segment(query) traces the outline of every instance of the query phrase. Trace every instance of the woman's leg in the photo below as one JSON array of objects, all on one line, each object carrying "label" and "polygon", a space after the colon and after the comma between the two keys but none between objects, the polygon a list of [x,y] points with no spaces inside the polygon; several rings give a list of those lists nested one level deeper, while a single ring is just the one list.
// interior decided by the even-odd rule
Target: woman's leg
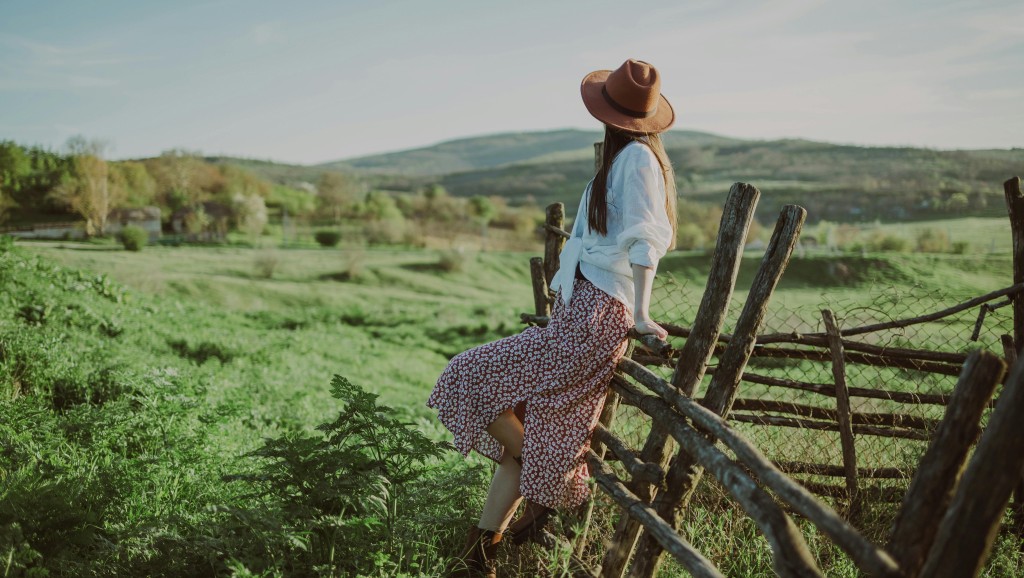
[{"label": "woman's leg", "polygon": [[506,528],[522,497],[519,491],[521,470],[519,460],[522,452],[524,431],[523,426],[512,410],[508,410],[495,419],[485,430],[504,446],[505,451],[493,477],[478,526],[483,529],[501,532]]}]

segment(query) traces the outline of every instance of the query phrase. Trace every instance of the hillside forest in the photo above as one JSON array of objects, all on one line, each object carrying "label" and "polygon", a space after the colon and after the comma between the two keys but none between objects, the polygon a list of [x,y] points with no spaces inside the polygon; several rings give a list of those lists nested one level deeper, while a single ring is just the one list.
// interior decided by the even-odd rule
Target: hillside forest
[{"label": "hillside forest", "polygon": [[[88,237],[106,237],[108,220],[120,209],[158,207],[166,242],[211,241],[259,245],[278,238],[296,243],[344,244],[450,248],[469,237],[483,248],[520,250],[533,244],[547,203],[563,201],[571,214],[584,184],[593,176],[592,144],[601,138],[599,133],[568,130],[463,139],[415,150],[317,165],[296,165],[204,155],[175,148],[150,159],[107,161],[105,143],[75,136],[60,150],[0,141],[0,226],[9,230],[38,223],[78,221]],[[793,203],[807,207],[811,224],[818,225],[817,243],[848,250],[964,252],[970,248],[949,238],[941,229],[917,228],[902,235],[877,228],[878,223],[1002,215],[1000,181],[1024,162],[1024,150],[950,151],[842,146],[804,141],[743,141],[688,131],[671,131],[665,138],[680,193],[678,249],[703,249],[713,240],[725,194],[733,181],[754,182],[766,195],[757,212],[760,222],[772,222],[782,204]],[[761,239],[766,233],[757,225],[749,238]]]}]

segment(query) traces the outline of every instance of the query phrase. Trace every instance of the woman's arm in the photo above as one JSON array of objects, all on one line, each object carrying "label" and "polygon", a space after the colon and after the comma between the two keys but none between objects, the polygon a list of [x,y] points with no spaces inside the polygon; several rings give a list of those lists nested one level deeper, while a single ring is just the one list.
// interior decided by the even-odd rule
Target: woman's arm
[{"label": "woman's arm", "polygon": [[655,272],[653,268],[637,264],[632,264],[634,287],[634,321],[637,332],[644,334],[653,334],[664,340],[667,336],[667,331],[650,319],[649,310],[651,292]]}]

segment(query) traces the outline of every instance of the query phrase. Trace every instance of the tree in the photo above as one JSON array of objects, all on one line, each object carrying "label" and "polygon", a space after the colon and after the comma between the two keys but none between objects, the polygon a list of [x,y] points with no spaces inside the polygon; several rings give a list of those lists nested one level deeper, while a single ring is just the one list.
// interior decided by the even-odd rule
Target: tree
[{"label": "tree", "polygon": [[245,194],[238,192],[233,199],[233,205],[238,229],[248,235],[254,240],[263,232],[268,220],[267,209],[263,198],[257,194]]},{"label": "tree", "polygon": [[53,195],[86,220],[86,234],[90,236],[104,234],[108,214],[115,208],[118,207],[125,197],[124,189],[116,178],[112,180],[108,164],[102,157],[107,145],[99,140],[87,140],[82,136],[71,137],[66,145],[72,164],[72,171],[70,176],[54,190]]},{"label": "tree", "polygon": [[151,173],[157,181],[157,195],[161,204],[173,210],[185,207],[195,208],[206,198],[207,193],[202,184],[210,179],[209,169],[198,154],[180,149],[172,149],[163,152],[159,158],[153,161]]},{"label": "tree", "polygon": [[486,243],[488,225],[497,213],[497,209],[490,199],[483,196],[477,195],[469,199],[469,207],[471,215],[478,221],[481,227],[481,236],[485,245]]},{"label": "tree", "polygon": [[363,184],[353,176],[333,171],[327,171],[322,174],[317,185],[317,190],[320,208],[323,213],[330,216],[335,222],[340,222],[342,216],[356,204],[358,198],[363,191]]},{"label": "tree", "polygon": [[14,194],[22,178],[29,173],[30,167],[29,160],[20,146],[10,141],[0,141],[0,223],[4,220],[9,209],[15,207]]},{"label": "tree", "polygon": [[131,207],[141,207],[154,204],[157,190],[157,183],[144,164],[136,161],[124,161],[110,164],[110,171],[111,179],[124,189],[124,205]]}]

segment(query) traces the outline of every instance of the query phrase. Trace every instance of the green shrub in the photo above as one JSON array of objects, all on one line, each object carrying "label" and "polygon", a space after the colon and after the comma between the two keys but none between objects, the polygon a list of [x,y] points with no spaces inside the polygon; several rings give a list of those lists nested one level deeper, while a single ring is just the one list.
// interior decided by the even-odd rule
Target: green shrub
[{"label": "green shrub", "polygon": [[[433,441],[401,419],[395,409],[377,404],[377,395],[364,390],[337,374],[332,381],[332,396],[343,403],[336,420],[317,426],[322,433],[311,437],[293,433],[269,441],[249,456],[260,458],[263,463],[258,473],[234,475],[227,478],[251,483],[275,514],[268,517],[265,509],[258,512],[239,512],[239,521],[260,545],[283,553],[292,574],[389,575],[411,570],[409,544],[430,542],[420,518],[409,528],[410,518],[422,513],[409,508],[413,503],[422,509],[427,495],[437,497],[437,492],[444,492],[433,477],[445,477],[445,470],[426,465],[441,458],[450,444]],[[469,487],[482,485],[478,476]],[[451,504],[465,503],[465,498],[452,500]],[[462,515],[457,507],[448,514]]]},{"label": "green shrub", "polygon": [[947,252],[950,246],[948,236],[944,230],[931,227],[927,227],[917,231],[916,238],[917,251],[936,253]]},{"label": "green shrub", "polygon": [[314,237],[318,244],[323,247],[334,247],[338,245],[341,239],[341,233],[333,230],[323,230],[315,232]]},{"label": "green shrub", "polygon": [[466,265],[467,257],[465,252],[460,250],[450,250],[441,253],[437,266],[441,271],[448,272],[459,272],[464,270]]},{"label": "green shrub", "polygon": [[275,252],[269,251],[264,251],[257,255],[254,262],[255,269],[258,276],[267,279],[272,279],[281,261]]},{"label": "green shrub", "polygon": [[120,234],[120,240],[126,250],[139,252],[146,244],[149,236],[146,230],[136,226],[128,226],[123,228]]},{"label": "green shrub", "polygon": [[876,234],[868,241],[868,249],[872,251],[889,252],[906,252],[909,248],[909,242],[906,238],[895,235],[887,234]]}]

